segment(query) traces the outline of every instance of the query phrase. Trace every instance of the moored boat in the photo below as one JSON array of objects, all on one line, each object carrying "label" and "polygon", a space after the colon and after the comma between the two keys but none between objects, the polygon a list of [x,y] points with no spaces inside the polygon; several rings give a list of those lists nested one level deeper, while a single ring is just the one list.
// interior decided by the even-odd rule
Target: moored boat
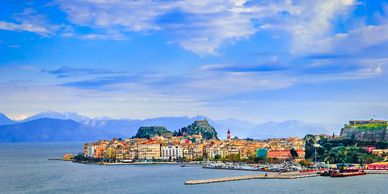
[{"label": "moored boat", "polygon": [[322,172],[320,172],[321,177],[322,176],[331,176],[331,174],[332,170],[326,170]]},{"label": "moored boat", "polygon": [[335,170],[330,173],[330,176],[333,177],[344,177],[351,176],[366,175],[366,172],[363,170],[352,169],[350,170]]}]

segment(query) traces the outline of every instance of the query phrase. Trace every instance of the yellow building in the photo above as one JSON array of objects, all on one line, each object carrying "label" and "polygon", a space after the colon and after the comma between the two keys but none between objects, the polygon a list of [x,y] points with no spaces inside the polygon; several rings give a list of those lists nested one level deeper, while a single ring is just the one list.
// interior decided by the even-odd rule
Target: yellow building
[{"label": "yellow building", "polygon": [[123,142],[118,144],[115,150],[115,155],[117,160],[121,161],[122,160],[126,160],[130,159],[129,152],[129,147],[125,142],[124,144]]},{"label": "yellow building", "polygon": [[68,154],[64,154],[63,159],[63,160],[68,161],[69,161],[73,160],[74,156],[75,155],[71,154],[67,153]]},{"label": "yellow building", "polygon": [[89,151],[88,146],[89,148],[89,143],[85,143],[83,149],[83,153],[84,157],[88,157],[89,155]]},{"label": "yellow building", "polygon": [[129,147],[129,158],[132,160],[138,159],[139,158],[138,149],[138,144],[136,143],[132,143],[134,144],[130,144]]},{"label": "yellow building", "polygon": [[104,152],[104,158],[109,159],[116,159],[116,152],[115,147],[111,144],[109,144],[105,147]]},{"label": "yellow building", "polygon": [[374,149],[373,151],[372,149],[372,154],[380,157],[388,156],[388,149]]},{"label": "yellow building", "polygon": [[222,158],[227,156],[228,155],[228,151],[226,145],[222,144],[214,144],[212,145],[208,145],[210,146],[206,147],[206,154],[208,158],[215,158],[216,155],[218,155]]},{"label": "yellow building", "polygon": [[204,156],[204,145],[202,144],[188,144],[183,146],[183,157],[190,160],[197,159]]},{"label": "yellow building", "polygon": [[226,144],[226,148],[227,152],[226,155],[234,154],[236,155],[240,155],[240,148],[243,146],[238,144],[237,145],[235,144],[228,144],[227,146]]},{"label": "yellow building", "polygon": [[161,145],[159,144],[153,144],[148,143],[144,144],[140,144],[138,147],[138,158],[140,159],[151,160],[156,159],[160,159],[161,155]]},{"label": "yellow building", "polygon": [[197,143],[202,142],[203,138],[201,134],[196,134],[191,136],[194,138],[196,144]]}]

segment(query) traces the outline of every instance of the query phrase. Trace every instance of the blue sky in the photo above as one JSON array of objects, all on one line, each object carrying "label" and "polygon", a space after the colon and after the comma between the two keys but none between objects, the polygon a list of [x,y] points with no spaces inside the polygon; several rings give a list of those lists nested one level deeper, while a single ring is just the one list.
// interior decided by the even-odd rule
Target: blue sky
[{"label": "blue sky", "polygon": [[64,0],[42,1],[15,1],[7,0],[0,3],[0,111],[14,117],[20,117],[51,109],[59,111],[73,111],[90,116],[108,116],[116,118],[146,118],[164,116],[193,116],[200,114],[216,119],[235,118],[254,122],[275,121],[294,119],[318,123],[343,123],[350,119],[369,119],[374,115],[381,119],[388,119],[388,79],[386,69],[388,65],[388,1],[334,0],[316,1],[306,0],[252,1],[238,0],[166,1]]}]

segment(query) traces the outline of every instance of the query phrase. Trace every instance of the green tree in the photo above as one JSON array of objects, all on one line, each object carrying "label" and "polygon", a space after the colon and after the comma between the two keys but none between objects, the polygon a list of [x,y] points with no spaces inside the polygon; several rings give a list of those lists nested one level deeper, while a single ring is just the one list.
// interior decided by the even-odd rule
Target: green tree
[{"label": "green tree", "polygon": [[297,152],[294,148],[292,148],[290,149],[290,153],[292,157],[293,158],[298,158],[299,156]]},{"label": "green tree", "polygon": [[314,155],[315,150],[314,146],[315,142],[315,136],[310,134],[309,134],[304,137],[305,147],[305,158],[308,159],[312,159]]},{"label": "green tree", "polygon": [[202,156],[197,157],[195,160],[198,161],[203,161],[204,159],[204,157]]},{"label": "green tree", "polygon": [[236,162],[240,161],[240,155],[238,154],[230,154],[226,157],[227,161]]},{"label": "green tree", "polygon": [[366,163],[370,163],[374,162],[381,161],[381,158],[375,156],[369,153],[368,153],[363,149],[359,147],[355,146],[341,146],[331,149],[333,150],[327,151],[324,155],[324,160],[325,162],[336,163],[362,163],[362,164]]}]

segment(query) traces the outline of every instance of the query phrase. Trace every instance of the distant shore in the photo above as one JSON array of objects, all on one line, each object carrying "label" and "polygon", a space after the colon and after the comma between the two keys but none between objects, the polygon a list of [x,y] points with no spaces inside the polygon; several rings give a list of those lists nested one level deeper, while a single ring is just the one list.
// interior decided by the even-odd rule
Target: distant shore
[{"label": "distant shore", "polygon": [[[96,162],[98,163],[94,162],[76,161],[72,161],[72,162],[81,164],[98,165],[114,166],[119,165],[181,165],[181,167],[202,167],[203,164],[202,163],[198,163],[172,162],[159,162],[155,161],[147,162]],[[47,159],[50,160],[56,160],[67,161],[69,160],[57,159]]]},{"label": "distant shore", "polygon": [[105,162],[101,163],[98,164],[102,165],[113,165],[111,166],[118,165],[156,165],[163,164],[174,165],[178,165],[181,163],[173,162],[131,162],[133,163],[120,162],[112,163]]}]

